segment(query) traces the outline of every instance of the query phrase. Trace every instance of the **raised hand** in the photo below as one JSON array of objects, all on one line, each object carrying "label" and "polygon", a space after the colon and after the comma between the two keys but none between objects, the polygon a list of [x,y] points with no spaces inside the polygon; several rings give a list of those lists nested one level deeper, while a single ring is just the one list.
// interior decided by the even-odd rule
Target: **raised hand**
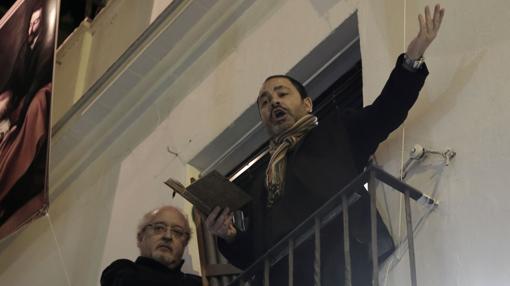
[{"label": "raised hand", "polygon": [[206,226],[209,232],[212,234],[222,238],[228,241],[232,240],[237,236],[237,231],[233,224],[232,218],[233,214],[228,207],[223,210],[220,215],[221,207],[215,207],[206,220]]},{"label": "raised hand", "polygon": [[443,18],[445,13],[445,10],[441,8],[438,3],[434,8],[434,13],[432,18],[431,14],[430,9],[427,5],[425,8],[425,14],[424,16],[420,14],[418,17],[419,20],[420,30],[418,34],[411,42],[408,47],[406,54],[412,59],[417,59],[421,57],[437,35]]}]

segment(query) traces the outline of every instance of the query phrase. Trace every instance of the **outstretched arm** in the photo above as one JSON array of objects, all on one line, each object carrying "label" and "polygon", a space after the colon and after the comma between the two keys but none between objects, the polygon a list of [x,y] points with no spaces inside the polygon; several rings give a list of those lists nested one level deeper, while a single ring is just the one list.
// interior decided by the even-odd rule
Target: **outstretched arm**
[{"label": "outstretched arm", "polygon": [[420,28],[418,35],[413,39],[409,45],[405,55],[400,56],[394,68],[379,97],[370,105],[366,107],[360,112],[355,112],[347,115],[347,127],[356,147],[355,155],[362,164],[358,167],[364,167],[369,156],[374,153],[378,145],[387,138],[389,134],[401,125],[407,116],[409,110],[415,102],[428,74],[427,66],[423,65],[419,68],[409,66],[406,57],[412,61],[420,59],[437,35],[445,12],[439,5],[435,5],[433,17],[431,15],[429,7],[425,7],[425,14],[418,17]]}]

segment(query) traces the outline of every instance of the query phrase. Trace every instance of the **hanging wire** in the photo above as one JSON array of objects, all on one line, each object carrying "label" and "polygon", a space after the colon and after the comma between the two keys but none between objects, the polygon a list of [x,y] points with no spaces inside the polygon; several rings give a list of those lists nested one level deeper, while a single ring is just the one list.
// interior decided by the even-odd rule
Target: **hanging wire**
[{"label": "hanging wire", "polygon": [[70,281],[69,275],[65,266],[65,265],[62,253],[59,242],[58,241],[56,235],[51,218],[49,212],[48,212],[44,215],[47,217],[52,235],[57,249],[57,251],[66,280],[68,286],[70,286],[72,285]]},{"label": "hanging wire", "polygon": [[[407,30],[406,23],[407,21],[406,16],[407,4],[407,0],[403,0],[403,33],[402,50],[406,50],[406,34]],[[404,163],[405,143],[405,122],[403,125],[402,131],[401,154],[400,180],[403,180],[403,167]],[[399,199],[399,203],[398,230],[398,237],[400,240],[402,228],[402,222],[403,198],[401,195]],[[392,255],[391,260],[387,263],[386,267],[385,280],[383,285],[385,286],[387,285],[390,267],[393,264],[395,255]]]}]

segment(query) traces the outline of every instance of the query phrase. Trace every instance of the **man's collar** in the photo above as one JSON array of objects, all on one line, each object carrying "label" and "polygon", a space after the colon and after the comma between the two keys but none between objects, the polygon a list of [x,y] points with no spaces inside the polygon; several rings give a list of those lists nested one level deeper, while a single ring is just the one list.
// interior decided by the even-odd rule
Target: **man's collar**
[{"label": "man's collar", "polygon": [[163,271],[180,272],[183,265],[185,261],[182,259],[180,263],[176,266],[178,267],[172,269],[161,263],[151,258],[140,256],[136,259],[136,263],[139,264],[145,265],[154,268],[159,269]]}]

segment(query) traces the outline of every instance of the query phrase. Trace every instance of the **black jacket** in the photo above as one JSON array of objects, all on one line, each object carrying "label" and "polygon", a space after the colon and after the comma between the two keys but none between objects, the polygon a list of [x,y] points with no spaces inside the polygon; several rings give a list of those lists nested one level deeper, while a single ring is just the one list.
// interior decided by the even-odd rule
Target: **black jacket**
[{"label": "black jacket", "polygon": [[[264,172],[257,174],[253,183],[248,191],[253,198],[253,202],[245,211],[250,220],[249,232],[240,234],[234,242],[228,243],[220,239],[219,244],[220,249],[230,262],[242,268],[247,267],[258,257],[306,218],[361,172],[380,143],[406,119],[408,111],[416,100],[428,73],[426,66],[414,73],[402,67],[403,55],[401,55],[381,94],[372,105],[366,107],[359,111],[342,111],[338,110],[319,120],[319,125],[310,131],[294,150],[288,152],[284,194],[270,209],[266,207],[266,190],[264,186]],[[369,198],[366,191],[360,190],[361,199],[349,208],[352,239],[368,249],[370,240]],[[379,253],[382,258],[387,257],[395,247],[387,229],[379,217]],[[337,238],[341,236],[341,226],[336,226],[332,235]],[[359,259],[369,260],[367,256]]]},{"label": "black jacket", "polygon": [[120,259],[115,261],[104,270],[101,276],[101,285],[104,286],[186,286],[197,286],[202,285],[201,278],[195,275],[183,273],[180,269],[181,267],[173,270],[158,262],[152,259],[144,257],[138,257],[135,262],[125,259]]}]

